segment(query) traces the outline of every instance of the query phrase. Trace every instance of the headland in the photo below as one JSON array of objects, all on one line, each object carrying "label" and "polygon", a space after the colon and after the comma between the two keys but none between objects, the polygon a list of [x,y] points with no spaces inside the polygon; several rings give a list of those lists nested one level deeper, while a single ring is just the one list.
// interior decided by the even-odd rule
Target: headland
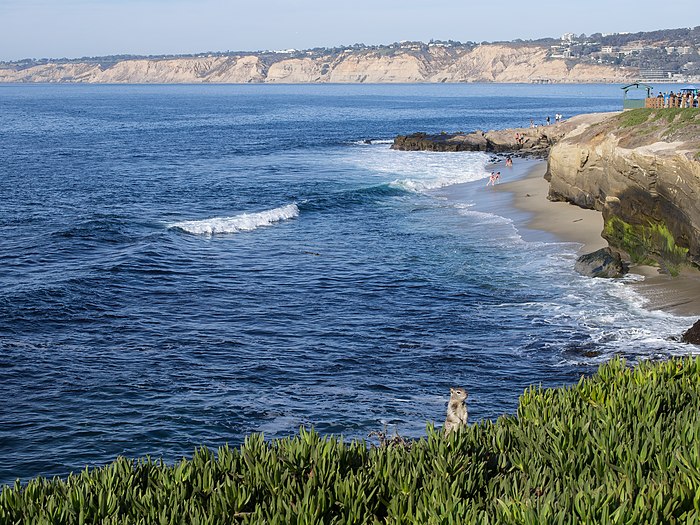
[{"label": "headland", "polygon": [[517,181],[500,185],[500,189],[513,192],[513,206],[532,215],[526,227],[549,232],[564,240],[582,243],[581,254],[609,246],[633,272],[644,277],[635,285],[649,300],[648,308],[669,310],[682,315],[700,315],[700,204],[697,199],[700,187],[700,109],[643,109],[620,112],[580,115],[550,126],[434,135],[418,134],[397,137],[392,148],[404,150],[454,151],[483,151],[535,157],[544,159],[526,177]]}]

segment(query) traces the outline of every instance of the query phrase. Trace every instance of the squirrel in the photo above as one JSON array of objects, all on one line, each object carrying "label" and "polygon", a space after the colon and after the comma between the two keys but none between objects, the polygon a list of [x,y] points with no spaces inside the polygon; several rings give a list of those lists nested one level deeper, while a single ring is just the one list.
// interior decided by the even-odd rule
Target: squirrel
[{"label": "squirrel", "polygon": [[466,389],[462,388],[450,388],[451,395],[447,408],[447,414],[444,426],[444,432],[446,436],[452,431],[467,425],[468,414],[466,404],[466,400],[468,396]]}]

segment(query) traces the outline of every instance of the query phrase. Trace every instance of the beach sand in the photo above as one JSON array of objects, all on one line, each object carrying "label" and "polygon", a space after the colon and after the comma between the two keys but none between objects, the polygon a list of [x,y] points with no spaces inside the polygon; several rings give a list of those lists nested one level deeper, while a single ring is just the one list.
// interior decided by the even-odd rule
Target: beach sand
[{"label": "beach sand", "polygon": [[[603,226],[602,214],[594,210],[589,210],[564,202],[552,202],[547,199],[549,183],[543,178],[546,170],[546,162],[542,161],[533,163],[525,177],[511,182],[506,182],[496,186],[496,191],[506,191],[512,194],[513,205],[518,209],[529,213],[529,218],[525,224],[528,229],[544,231],[551,233],[559,239],[570,242],[580,243],[579,254],[589,253],[607,246],[607,242],[601,237]],[[501,173],[507,173],[505,169],[501,169]],[[525,232],[526,238],[530,236]]]},{"label": "beach sand", "polygon": [[[589,253],[606,246],[607,242],[601,236],[603,225],[602,213],[596,211],[583,209],[569,203],[548,201],[547,197],[549,184],[543,177],[546,170],[546,162],[542,161],[537,162],[515,159],[515,163],[526,162],[530,164],[526,174],[510,182],[506,181],[496,186],[496,191],[508,194],[515,209],[526,213],[524,228],[519,228],[521,234],[525,240],[538,240],[541,234],[550,234],[563,241],[581,243],[579,254]],[[689,269],[684,271],[677,277],[660,274],[657,268],[646,266],[635,266],[630,269],[631,273],[643,276],[637,281],[630,281],[627,285],[635,287],[638,292],[649,301],[645,306],[651,310],[664,310],[683,316],[700,316],[700,272]],[[493,167],[507,177],[509,169],[499,162]]]}]

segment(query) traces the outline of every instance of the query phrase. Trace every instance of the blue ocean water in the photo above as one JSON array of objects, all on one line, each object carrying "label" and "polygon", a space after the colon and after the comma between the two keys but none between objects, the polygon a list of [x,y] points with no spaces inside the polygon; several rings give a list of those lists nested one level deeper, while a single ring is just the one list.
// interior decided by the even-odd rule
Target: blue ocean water
[{"label": "blue ocean water", "polygon": [[689,325],[689,319],[643,309],[643,300],[625,283],[584,279],[573,272],[577,246],[552,240],[524,241],[517,222],[481,208],[490,158],[480,153],[415,153],[390,151],[389,143],[395,134],[500,128],[542,123],[547,116],[618,110],[621,104],[619,85],[493,85],[123,86],[3,85],[0,94],[0,484],[39,475],[54,476],[109,462],[119,455],[160,457],[173,462],[201,445],[239,444],[252,431],[272,438],[290,435],[303,425],[357,439],[384,427],[408,437],[423,435],[427,421],[441,422],[450,385],[467,386],[471,421],[515,411],[518,396],[529,384],[570,384],[618,353],[633,359],[662,356],[686,351],[673,338]]}]

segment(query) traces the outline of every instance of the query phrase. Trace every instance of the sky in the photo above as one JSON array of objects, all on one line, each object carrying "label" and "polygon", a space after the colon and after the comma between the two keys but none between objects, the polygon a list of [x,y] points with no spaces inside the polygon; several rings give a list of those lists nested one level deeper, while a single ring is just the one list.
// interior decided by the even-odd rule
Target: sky
[{"label": "sky", "polygon": [[656,0],[449,0],[354,0],[336,1],[306,0],[71,0],[0,0],[0,60],[17,60],[25,58],[72,58],[118,54],[182,54],[212,51],[243,51],[301,49],[355,44],[385,44],[405,40],[428,40],[489,41],[558,37],[567,32],[581,34],[648,31],[692,26],[700,23],[697,0],[675,0],[660,3]]}]

